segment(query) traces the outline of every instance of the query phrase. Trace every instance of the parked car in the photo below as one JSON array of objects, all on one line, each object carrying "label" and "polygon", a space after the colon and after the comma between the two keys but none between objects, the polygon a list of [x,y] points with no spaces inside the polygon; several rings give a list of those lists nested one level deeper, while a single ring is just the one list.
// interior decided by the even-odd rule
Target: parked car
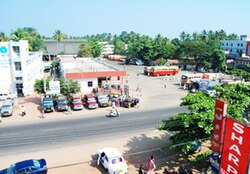
[{"label": "parked car", "polygon": [[42,107],[45,113],[46,112],[53,112],[54,110],[54,103],[52,98],[53,97],[49,95],[45,95],[42,101]]},{"label": "parked car", "polygon": [[142,65],[145,63],[141,62],[143,61],[137,58],[132,58],[127,60],[127,64],[136,65]]},{"label": "parked car", "polygon": [[11,116],[13,113],[13,106],[12,102],[8,101],[5,101],[2,106],[1,111],[1,116]]},{"label": "parked car", "polygon": [[0,93],[0,101],[3,101],[9,99],[13,99],[13,96],[11,94],[7,93]]},{"label": "parked car", "polygon": [[71,101],[71,106],[73,110],[82,110],[83,108],[83,102],[82,102],[80,97],[78,96],[72,96]]},{"label": "parked car", "polygon": [[84,105],[89,109],[94,109],[98,108],[98,105],[96,100],[94,96],[90,95],[85,95],[83,99],[83,105]]},{"label": "parked car", "polygon": [[120,152],[116,149],[111,147],[106,147],[108,148],[99,149],[97,153],[97,163],[99,166],[100,162],[106,170],[107,170],[109,174],[119,173],[120,174],[126,174],[128,171],[128,167],[125,161]]},{"label": "parked car", "polygon": [[45,160],[46,159],[40,159],[38,160],[32,159],[28,160],[26,160],[24,161],[18,162],[12,165],[8,168],[4,169],[0,171],[0,174],[47,174],[48,169],[47,168],[47,164]]},{"label": "parked car", "polygon": [[57,105],[57,111],[64,111],[68,110],[68,106],[69,108],[67,98],[64,96],[60,96],[59,98],[58,96]]},{"label": "parked car", "polygon": [[100,107],[107,107],[109,104],[109,97],[107,95],[101,94],[97,94],[96,97],[96,99]]}]

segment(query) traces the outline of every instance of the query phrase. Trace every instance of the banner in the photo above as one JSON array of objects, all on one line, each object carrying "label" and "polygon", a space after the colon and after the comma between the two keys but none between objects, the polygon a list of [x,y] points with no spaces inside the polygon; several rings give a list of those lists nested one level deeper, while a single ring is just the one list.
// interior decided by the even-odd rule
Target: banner
[{"label": "banner", "polygon": [[250,127],[249,127],[234,120],[230,118],[226,118],[226,128],[224,140],[224,144],[222,156],[222,161],[220,169],[220,173],[223,174],[246,174],[247,172],[249,160],[250,140],[249,142],[250,136]]},{"label": "banner", "polygon": [[215,113],[213,125],[212,140],[212,146],[211,148],[213,152],[221,153],[221,147],[223,139],[224,125],[225,121],[224,120],[226,113],[227,106],[226,102],[218,99],[216,100]]}]

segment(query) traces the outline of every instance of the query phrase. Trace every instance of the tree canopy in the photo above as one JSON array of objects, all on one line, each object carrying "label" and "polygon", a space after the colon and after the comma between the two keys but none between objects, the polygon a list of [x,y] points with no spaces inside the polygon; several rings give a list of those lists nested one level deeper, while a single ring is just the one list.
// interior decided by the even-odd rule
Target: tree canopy
[{"label": "tree canopy", "polygon": [[97,39],[89,39],[88,41],[81,44],[79,52],[78,51],[77,57],[96,57],[100,56],[100,55],[102,51],[102,46],[99,44]]},{"label": "tree canopy", "polygon": [[25,27],[23,28],[19,28],[12,32],[11,35],[11,39],[14,41],[24,40],[28,40],[29,48],[30,51],[38,51],[43,48],[44,48],[44,44],[43,40],[41,36],[37,31],[37,30],[31,27]]},{"label": "tree canopy", "polygon": [[[192,142],[205,138],[209,138],[211,136],[211,132],[213,128],[214,113],[215,105],[215,99],[203,92],[199,92],[195,94],[191,93],[186,96],[182,99],[181,106],[186,106],[189,112],[185,113],[180,113],[171,117],[167,120],[162,123],[158,128],[160,130],[165,130],[170,131],[175,133],[171,137],[171,139],[173,144],[183,144],[179,146],[181,146],[183,153],[188,153],[190,149]],[[227,115],[236,119],[242,122],[242,115],[250,104],[250,86],[242,84],[236,84],[230,85],[224,87],[218,86],[215,87],[216,91],[217,91],[216,98],[222,99],[228,103],[227,111]]]}]

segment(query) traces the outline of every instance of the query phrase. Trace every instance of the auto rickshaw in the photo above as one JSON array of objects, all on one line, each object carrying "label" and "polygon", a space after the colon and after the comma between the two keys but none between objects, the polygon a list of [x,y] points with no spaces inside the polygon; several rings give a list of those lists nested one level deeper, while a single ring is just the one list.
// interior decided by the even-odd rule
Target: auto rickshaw
[{"label": "auto rickshaw", "polygon": [[137,105],[138,102],[139,104],[139,99],[135,98],[126,98],[124,102],[124,107],[129,108],[133,107]]}]

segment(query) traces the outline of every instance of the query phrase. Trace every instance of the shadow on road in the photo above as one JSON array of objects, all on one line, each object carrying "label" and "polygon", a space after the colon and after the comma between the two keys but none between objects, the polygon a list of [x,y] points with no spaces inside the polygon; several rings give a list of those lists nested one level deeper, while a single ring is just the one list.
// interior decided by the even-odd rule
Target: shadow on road
[{"label": "shadow on road", "polygon": [[189,160],[188,161],[189,156],[185,155],[182,155],[180,150],[177,148],[171,148],[170,145],[169,135],[165,134],[159,137],[148,137],[148,136],[144,134],[140,135],[141,136],[131,138],[127,143],[125,146],[129,149],[126,151],[124,156],[128,163],[138,169],[142,164],[144,169],[146,169],[147,168],[148,160],[152,154],[154,156],[157,169],[156,170],[156,174],[162,174],[165,168],[171,169],[177,171],[181,165],[185,165],[186,170],[187,169],[191,169],[191,167],[193,171],[198,171],[200,170],[200,166],[195,166],[191,164]]}]

